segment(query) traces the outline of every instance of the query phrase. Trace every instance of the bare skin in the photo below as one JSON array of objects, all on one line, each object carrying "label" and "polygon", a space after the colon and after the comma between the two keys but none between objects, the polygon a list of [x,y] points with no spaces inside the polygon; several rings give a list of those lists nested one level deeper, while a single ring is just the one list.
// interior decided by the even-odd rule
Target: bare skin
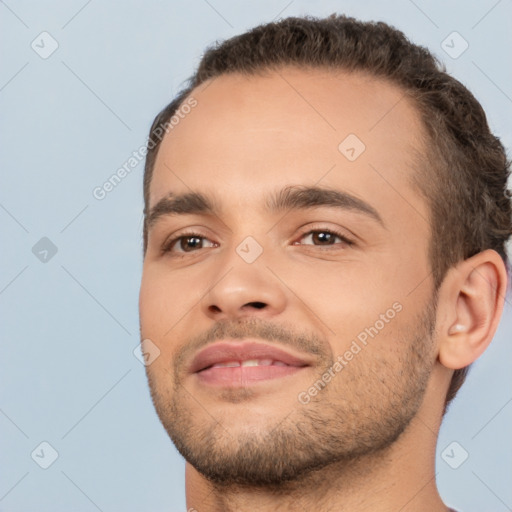
[{"label": "bare skin", "polygon": [[[165,137],[160,148],[150,189],[150,208],[169,194],[201,192],[219,207],[215,214],[193,213],[160,216],[150,228],[140,295],[141,339],[151,339],[161,354],[147,369],[154,404],[165,428],[190,459],[186,466],[187,508],[200,512],[313,510],[317,511],[430,512],[448,511],[437,492],[434,467],[436,444],[446,394],[453,371],[473,362],[485,349],[493,337],[503,306],[507,272],[495,251],[485,251],[451,269],[440,287],[437,304],[433,304],[433,284],[427,250],[431,234],[428,206],[409,178],[417,170],[416,154],[427,150],[422,142],[422,126],[416,110],[400,89],[370,76],[286,68],[262,77],[224,76],[213,80],[192,93],[198,105]],[[295,373],[269,380],[212,387],[187,370],[198,350],[218,341],[239,341],[247,337],[278,346],[308,361],[308,366]],[[365,202],[377,216],[356,208],[325,206],[271,212],[265,207],[268,195],[296,186],[319,187],[342,192]],[[365,144],[365,149],[353,162],[337,147],[351,133]],[[250,236],[263,252],[250,264],[236,248]],[[377,334],[346,355],[365,328],[378,325]],[[308,393],[312,385],[331,367],[331,379],[322,391]],[[169,252],[161,253],[168,240],[193,233],[200,240],[178,239]],[[238,481],[220,472],[219,468],[242,469]],[[342,371],[333,371],[332,362],[344,357]],[[277,485],[277,466],[289,476]],[[315,461],[315,470],[305,470],[308,460]],[[277,339],[264,339],[275,330]]]}]

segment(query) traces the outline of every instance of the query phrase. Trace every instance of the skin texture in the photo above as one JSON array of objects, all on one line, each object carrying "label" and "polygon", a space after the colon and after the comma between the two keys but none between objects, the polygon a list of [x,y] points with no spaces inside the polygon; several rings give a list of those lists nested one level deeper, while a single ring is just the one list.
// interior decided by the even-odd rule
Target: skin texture
[{"label": "skin texture", "polygon": [[[416,154],[425,150],[419,116],[401,89],[367,75],[287,68],[261,76],[228,75],[217,78],[193,91],[198,105],[162,140],[150,189],[150,208],[170,193],[200,192],[211,197],[219,208],[218,214],[164,215],[150,228],[140,293],[141,339],[151,339],[161,354],[147,369],[151,393],[160,420],[186,460],[187,507],[200,511],[301,510],[443,511],[447,510],[436,491],[434,472],[435,450],[445,397],[453,370],[465,366],[478,357],[492,339],[503,306],[506,272],[497,253],[486,250],[449,271],[435,300],[427,249],[431,237],[428,206],[409,180],[416,169]],[[250,338],[276,345],[307,360],[310,366],[297,373],[278,379],[221,389],[206,385],[186,371],[197,351],[216,341]],[[346,192],[370,204],[383,221],[357,211],[326,206],[272,213],[264,207],[268,196],[286,187],[315,186]],[[384,316],[388,320],[357,354],[306,405],[298,400],[352,345],[359,335]],[[350,134],[356,134],[366,147],[356,160],[350,162],[337,147]],[[264,252],[253,262],[247,263],[236,249],[250,235]],[[170,253],[162,254],[162,246],[171,239],[192,233],[203,238],[193,244],[178,241]],[[325,230],[350,238],[350,244],[334,236],[326,245]],[[395,305],[393,319],[385,315]]]}]

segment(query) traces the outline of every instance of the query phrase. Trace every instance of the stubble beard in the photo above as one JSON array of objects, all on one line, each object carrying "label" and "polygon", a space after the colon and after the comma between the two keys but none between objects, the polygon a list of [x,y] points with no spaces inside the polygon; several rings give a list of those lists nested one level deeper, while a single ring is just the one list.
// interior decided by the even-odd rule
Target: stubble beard
[{"label": "stubble beard", "polygon": [[[329,466],[348,467],[360,460],[374,457],[390,448],[413,419],[422,403],[434,361],[432,339],[435,321],[435,309],[432,305],[419,320],[397,332],[390,343],[404,348],[394,360],[371,358],[370,344],[347,365],[339,375],[308,404],[296,403],[285,418],[275,422],[269,418],[264,428],[254,429],[241,427],[235,432],[228,430],[214,413],[203,410],[200,418],[192,413],[189,404],[193,403],[196,410],[198,404],[175,375],[172,391],[161,391],[156,377],[148,369],[148,377],[153,403],[163,425],[181,455],[200,473],[215,485],[277,488],[291,482],[298,482]],[[268,328],[253,330],[252,323],[221,327],[222,333],[244,336],[240,328],[249,330],[251,334],[269,335]],[[240,389],[233,392],[225,392],[224,399],[233,402],[248,402],[253,393],[250,389]],[[331,356],[324,355],[322,368],[318,371],[318,379],[335,363]],[[307,345],[307,337],[301,336],[301,346]],[[318,346],[317,339],[311,346]],[[371,343],[379,343],[378,337]]]}]

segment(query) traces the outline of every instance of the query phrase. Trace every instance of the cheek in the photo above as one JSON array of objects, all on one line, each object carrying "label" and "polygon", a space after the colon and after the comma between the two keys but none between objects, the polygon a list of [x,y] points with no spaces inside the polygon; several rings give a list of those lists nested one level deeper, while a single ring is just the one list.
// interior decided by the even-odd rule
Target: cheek
[{"label": "cheek", "polygon": [[162,301],[163,297],[161,288],[153,273],[149,270],[144,269],[143,272],[139,294],[139,312],[142,334],[145,337],[149,337],[150,331],[154,331],[155,322],[158,323],[162,318],[162,312],[160,309],[163,305]]},{"label": "cheek", "polygon": [[[139,310],[141,339],[149,339],[158,346],[161,356],[146,369],[155,372],[156,378],[160,375],[158,372],[161,364],[169,370],[176,348],[176,344],[181,342],[194,331],[195,325],[190,325],[197,316],[197,310],[201,296],[205,291],[206,287],[201,288],[200,283],[205,281],[199,276],[190,276],[190,272],[173,272],[161,265],[153,264],[146,266],[143,271],[139,295]],[[158,378],[169,379],[168,373]]]},{"label": "cheek", "polygon": [[382,268],[376,269],[366,261],[358,261],[353,259],[349,261],[334,262],[320,261],[296,261],[281,268],[278,274],[290,288],[298,299],[308,309],[327,325],[331,331],[341,334],[365,324],[367,320],[379,315],[392,305],[399,293],[396,289],[396,282],[387,277],[389,273]]},{"label": "cheek", "polygon": [[418,285],[414,282],[421,273],[418,268],[419,263],[417,258],[398,262],[391,253],[381,253],[372,265],[367,261],[324,262],[296,262],[280,269],[280,274],[284,282],[288,283],[298,301],[297,319],[299,323],[308,318],[317,325],[332,342],[333,353],[341,354],[350,348],[351,342],[356,339],[368,343],[374,338],[385,340],[393,330],[417,314],[426,299],[425,292],[420,286],[412,295],[411,290]]},{"label": "cheek", "polygon": [[167,273],[158,269],[157,266],[144,267],[139,295],[139,310],[142,335],[146,337],[158,339],[162,338],[171,327],[184,315],[186,306],[187,298],[183,292],[184,288],[184,283],[180,282],[180,279],[173,278]]}]

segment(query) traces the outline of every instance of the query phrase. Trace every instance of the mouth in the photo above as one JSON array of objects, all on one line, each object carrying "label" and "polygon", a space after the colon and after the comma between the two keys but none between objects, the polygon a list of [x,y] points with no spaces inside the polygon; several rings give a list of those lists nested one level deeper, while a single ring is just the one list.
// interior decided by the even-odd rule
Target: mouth
[{"label": "mouth", "polygon": [[254,383],[288,376],[303,370],[311,365],[311,361],[305,356],[294,354],[278,347],[256,342],[219,342],[208,347],[197,354],[190,367],[190,373],[195,374],[200,381],[205,384],[227,386],[243,386]]}]

